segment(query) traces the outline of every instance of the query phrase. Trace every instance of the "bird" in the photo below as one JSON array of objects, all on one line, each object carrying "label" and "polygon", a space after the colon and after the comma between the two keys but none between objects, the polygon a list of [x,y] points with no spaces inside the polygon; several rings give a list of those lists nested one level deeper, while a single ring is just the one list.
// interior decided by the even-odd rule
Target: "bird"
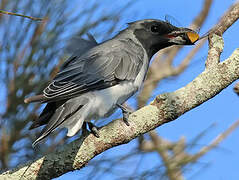
[{"label": "bird", "polygon": [[130,125],[128,121],[129,116],[132,111],[123,104],[140,89],[145,79],[149,67],[150,61],[154,55],[160,50],[173,45],[194,45],[200,36],[192,29],[174,26],[168,22],[156,19],[145,19],[128,23],[127,27],[112,38],[101,43],[97,43],[93,36],[89,35],[89,40],[79,40],[74,43],[75,49],[71,57],[63,63],[59,71],[54,78],[44,90],[42,94],[29,97],[24,100],[25,103],[38,102],[47,104],[37,119],[33,123],[29,129],[33,129],[45,125],[40,134],[33,143],[33,147],[49,135],[58,128],[67,128],[67,136],[72,137],[87,124],[92,133],[99,138],[99,133],[96,126],[90,120],[97,120],[108,117],[114,113],[117,108],[121,108],[123,115],[123,119],[126,125]]}]

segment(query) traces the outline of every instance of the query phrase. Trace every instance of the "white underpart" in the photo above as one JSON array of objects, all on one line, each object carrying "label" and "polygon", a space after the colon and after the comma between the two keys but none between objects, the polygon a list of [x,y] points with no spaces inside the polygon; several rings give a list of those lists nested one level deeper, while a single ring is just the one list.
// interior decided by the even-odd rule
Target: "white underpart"
[{"label": "white underpart", "polygon": [[129,98],[137,91],[139,90],[142,85],[145,78],[146,73],[147,73],[149,62],[146,51],[145,53],[142,67],[141,69],[135,80],[136,81],[125,81],[119,84],[106,89],[89,92],[79,97],[75,98],[76,100],[80,98],[84,98],[88,99],[88,102],[73,116],[75,116],[73,121],[69,122],[66,121],[61,125],[67,128],[68,130],[67,136],[74,136],[80,129],[81,128],[84,121],[89,121],[93,119],[96,120],[106,117],[110,116],[116,109],[117,108],[117,104],[123,104]]}]

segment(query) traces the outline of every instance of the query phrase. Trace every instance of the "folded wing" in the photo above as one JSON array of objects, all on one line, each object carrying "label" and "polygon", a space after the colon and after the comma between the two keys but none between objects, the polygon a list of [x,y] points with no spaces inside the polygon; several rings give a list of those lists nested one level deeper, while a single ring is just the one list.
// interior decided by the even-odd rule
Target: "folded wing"
[{"label": "folded wing", "polygon": [[134,81],[140,70],[142,66],[143,62],[143,56],[144,56],[142,47],[134,43],[129,39],[124,40],[112,40],[97,46],[93,48],[86,53],[82,56],[73,56],[62,66],[61,70],[54,79],[44,91],[44,96],[48,99],[45,102],[57,101],[74,97],[78,96],[81,94],[94,90],[98,90],[106,88],[113,86],[117,84],[121,81]]}]

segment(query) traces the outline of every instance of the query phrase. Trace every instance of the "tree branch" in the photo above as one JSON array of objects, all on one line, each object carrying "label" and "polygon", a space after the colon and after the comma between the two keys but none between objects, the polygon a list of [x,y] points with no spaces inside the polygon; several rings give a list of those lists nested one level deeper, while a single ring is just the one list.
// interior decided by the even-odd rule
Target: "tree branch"
[{"label": "tree branch", "polygon": [[20,14],[6,11],[0,10],[0,13],[3,14],[11,15],[23,17],[23,18],[27,18],[35,21],[41,21],[44,19],[42,18],[38,18],[30,16]]},{"label": "tree branch", "polygon": [[194,162],[196,161],[208,152],[217,146],[229,135],[237,128],[238,128],[239,124],[239,120],[238,120],[235,122],[227,129],[222,133],[217,136],[208,146],[204,146],[204,147],[200,149],[200,151],[193,155],[184,158],[185,162],[184,163],[187,161],[190,162]]},{"label": "tree branch", "polygon": [[216,27],[214,28],[213,29],[213,33],[218,34],[216,35],[222,36],[222,35],[234,22],[238,20],[239,16],[239,2],[238,2],[234,4],[233,4],[223,16],[220,20]]},{"label": "tree branch", "polygon": [[185,140],[182,136],[179,141],[173,143],[158,136],[156,132],[154,131],[150,131],[149,134],[151,138],[151,140],[145,140],[140,143],[140,150],[147,152],[157,151],[161,158],[163,163],[166,168],[166,172],[170,180],[176,180],[183,179],[182,173],[181,172],[184,167],[190,163],[194,163],[195,162],[202,157],[211,150],[216,147],[236,129],[238,128],[239,124],[239,120],[235,122],[228,128],[222,133],[217,136],[210,144],[202,147],[199,151],[194,154],[189,154],[186,150]]}]

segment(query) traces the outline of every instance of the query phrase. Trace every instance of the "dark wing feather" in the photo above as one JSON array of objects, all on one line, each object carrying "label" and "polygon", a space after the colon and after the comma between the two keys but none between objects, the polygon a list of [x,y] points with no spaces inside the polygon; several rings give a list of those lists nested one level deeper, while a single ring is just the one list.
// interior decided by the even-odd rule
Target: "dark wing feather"
[{"label": "dark wing feather", "polygon": [[82,56],[78,57],[72,57],[67,64],[66,62],[54,79],[52,83],[44,90],[44,95],[48,98],[47,102],[58,101],[64,99],[68,99],[93,90],[97,90],[102,89],[113,86],[120,82],[124,80],[133,81],[138,74],[141,68],[143,63],[143,59],[144,55],[142,47],[134,43],[130,40],[111,40],[96,47],[92,49]]},{"label": "dark wing feather", "polygon": [[[47,124],[41,132],[38,138],[34,141],[32,145],[33,147],[43,139],[46,137],[58,127],[68,118],[77,112],[82,106],[82,105],[70,101],[66,101],[68,102],[62,104],[55,109],[53,114],[51,115],[50,119],[46,119],[48,120],[46,124]],[[43,125],[42,122],[39,122],[39,125],[36,127]],[[47,104],[52,104],[50,103],[49,103]],[[31,128],[36,128],[34,127],[33,127]]]},{"label": "dark wing feather", "polygon": [[33,129],[43,125],[47,124],[48,122],[55,112],[56,108],[57,110],[56,103],[57,102],[50,102],[52,103],[48,103],[38,118],[39,119],[36,119],[30,127],[29,129]]},{"label": "dark wing feather", "polygon": [[75,36],[72,37],[69,41],[66,48],[66,52],[70,53],[68,54],[73,54],[78,56],[83,54],[90,49],[98,45],[97,41],[95,39],[91,34],[87,33],[88,39],[85,39],[81,37],[81,34],[79,34]]}]

